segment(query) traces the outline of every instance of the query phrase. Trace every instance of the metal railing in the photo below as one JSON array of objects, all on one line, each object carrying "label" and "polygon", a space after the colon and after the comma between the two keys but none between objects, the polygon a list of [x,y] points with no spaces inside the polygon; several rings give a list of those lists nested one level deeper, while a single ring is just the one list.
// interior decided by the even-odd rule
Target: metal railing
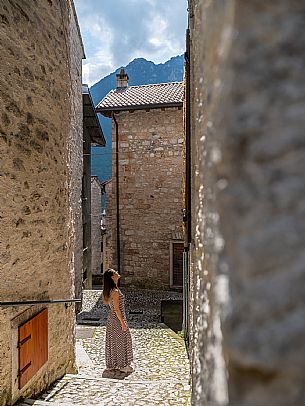
[{"label": "metal railing", "polygon": [[0,307],[15,306],[33,305],[44,304],[49,304],[68,303],[81,303],[82,299],[57,299],[53,300],[36,300],[16,301],[0,301]]}]

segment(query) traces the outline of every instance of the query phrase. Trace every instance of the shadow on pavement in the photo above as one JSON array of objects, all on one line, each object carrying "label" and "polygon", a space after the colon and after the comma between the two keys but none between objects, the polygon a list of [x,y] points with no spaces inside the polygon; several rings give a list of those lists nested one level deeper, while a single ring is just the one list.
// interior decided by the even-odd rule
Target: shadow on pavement
[{"label": "shadow on pavement", "polygon": [[105,378],[112,379],[116,379],[123,380],[131,374],[132,373],[125,373],[118,370],[111,370],[105,369],[102,374],[102,377]]}]

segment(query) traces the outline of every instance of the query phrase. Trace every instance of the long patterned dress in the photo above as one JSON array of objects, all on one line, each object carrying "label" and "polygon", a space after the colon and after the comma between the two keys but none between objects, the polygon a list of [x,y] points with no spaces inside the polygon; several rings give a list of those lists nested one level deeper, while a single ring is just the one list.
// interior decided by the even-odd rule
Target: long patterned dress
[{"label": "long patterned dress", "polygon": [[[124,332],[122,330],[121,324],[115,312],[112,295],[113,291],[110,293],[109,304],[110,309],[106,326],[106,342],[105,349],[106,367],[109,369],[118,369],[123,368],[130,365],[133,360],[132,338],[128,327],[126,332]],[[118,289],[119,295],[119,306],[124,320],[126,321],[125,308],[125,298],[122,292]]]}]

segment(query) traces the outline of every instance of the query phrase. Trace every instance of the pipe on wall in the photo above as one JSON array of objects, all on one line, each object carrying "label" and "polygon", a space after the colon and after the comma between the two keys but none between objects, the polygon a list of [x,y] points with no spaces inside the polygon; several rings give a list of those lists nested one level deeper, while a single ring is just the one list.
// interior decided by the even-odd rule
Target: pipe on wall
[{"label": "pipe on wall", "polygon": [[185,183],[184,188],[185,192],[184,199],[184,203],[183,218],[185,234],[184,239],[183,268],[183,328],[185,341],[188,349],[189,341],[189,292],[190,282],[189,284],[190,272],[189,268],[190,264],[190,246],[192,238],[191,223],[191,126],[190,117],[191,113],[190,90],[191,82],[190,76],[191,72],[190,63],[190,31],[188,27],[186,34],[186,51],[184,56],[185,58],[185,126],[184,130],[185,132],[185,172],[184,181]]},{"label": "pipe on wall", "polygon": [[119,203],[120,199],[119,190],[119,130],[118,123],[115,116],[114,112],[112,112],[112,117],[114,121],[115,125],[116,143],[116,152],[115,150],[116,158],[116,238],[117,260],[117,270],[120,275],[121,273],[121,260],[120,249],[121,251],[120,242],[120,218]]}]

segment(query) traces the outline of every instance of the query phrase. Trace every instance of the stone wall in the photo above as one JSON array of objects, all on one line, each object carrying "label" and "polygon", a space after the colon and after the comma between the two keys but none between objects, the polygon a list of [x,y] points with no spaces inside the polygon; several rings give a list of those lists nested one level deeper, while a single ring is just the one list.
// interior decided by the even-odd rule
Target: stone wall
[{"label": "stone wall", "polygon": [[[0,38],[2,61],[0,68],[0,104],[1,194],[0,198],[1,214],[0,238],[1,244],[1,268],[0,301],[13,301],[37,299],[61,299],[74,297],[74,263],[76,256],[78,226],[76,222],[80,206],[80,186],[77,174],[81,165],[82,128],[81,67],[82,47],[72,3],[59,0],[29,3],[17,0],[13,1],[3,0],[0,6]],[[74,306],[50,305],[49,310],[49,361],[20,393],[18,389],[17,369],[18,359],[17,343],[18,327],[42,307],[8,307],[0,309],[0,405],[10,404],[21,395],[32,395],[40,391],[66,372],[74,370]]]},{"label": "stone wall", "polygon": [[191,74],[190,78],[191,88],[191,121],[192,209],[192,237],[190,261],[190,347],[193,388],[192,399],[192,405],[224,405],[227,401],[227,388],[221,343],[221,332],[219,328],[219,304],[217,287],[221,281],[222,276],[219,271],[217,251],[221,248],[222,241],[218,234],[217,225],[218,213],[215,206],[215,187],[216,171],[215,166],[219,158],[218,138],[223,130],[220,124],[220,118],[227,107],[225,103],[225,97],[227,78],[226,66],[230,44],[230,38],[232,23],[232,2],[220,2],[190,1],[190,62]]},{"label": "stone wall", "polygon": [[91,261],[92,257],[91,246],[91,140],[90,133],[84,125],[83,142],[83,168],[82,191],[82,225],[83,239],[82,237],[83,245],[82,271],[80,275],[77,271],[78,278],[76,288],[81,292],[83,288],[88,289],[92,289],[92,284]]},{"label": "stone wall", "polygon": [[[304,81],[305,37],[303,27],[305,6],[297,1],[220,1],[190,0],[191,60],[192,131],[193,199],[193,238],[191,252],[191,310],[192,314],[191,343],[193,387],[192,404],[215,405],[304,405],[304,372],[305,368],[304,321],[304,221],[304,135],[305,85]],[[221,311],[223,338],[220,331],[219,309]],[[228,382],[224,373],[224,357],[228,374]]]},{"label": "stone wall", "polygon": [[102,237],[103,239],[103,271],[112,266],[112,256],[113,252],[112,243],[112,182],[113,181],[109,180],[104,183],[103,188],[103,192],[105,195],[105,211],[106,215],[104,221],[105,231]]},{"label": "stone wall", "polygon": [[101,276],[101,186],[98,177],[92,176],[91,179],[91,256],[91,266],[92,276]]},{"label": "stone wall", "polygon": [[[158,109],[146,111],[122,112],[116,115],[119,128],[119,141],[120,215],[121,257],[122,284],[127,286],[156,289],[168,289],[170,285],[170,241],[181,238],[182,210],[182,177],[183,165],[182,150],[183,136],[182,109],[172,108],[170,109]],[[113,247],[116,247],[116,179],[115,156],[115,129],[113,125],[113,177],[112,181],[113,193],[112,205],[113,237]],[[117,259],[114,255],[114,267]]]},{"label": "stone wall", "polygon": [[68,38],[67,44],[69,55],[69,87],[71,96],[70,117],[69,157],[70,183],[71,194],[70,199],[70,214],[72,222],[73,236],[75,241],[73,257],[74,277],[74,292],[71,290],[71,297],[81,298],[83,277],[83,234],[82,211],[82,181],[84,160],[83,155],[83,101],[80,95],[82,91],[82,60],[84,53],[80,32],[74,7],[73,0],[69,0],[70,7],[70,22],[67,34]]}]

